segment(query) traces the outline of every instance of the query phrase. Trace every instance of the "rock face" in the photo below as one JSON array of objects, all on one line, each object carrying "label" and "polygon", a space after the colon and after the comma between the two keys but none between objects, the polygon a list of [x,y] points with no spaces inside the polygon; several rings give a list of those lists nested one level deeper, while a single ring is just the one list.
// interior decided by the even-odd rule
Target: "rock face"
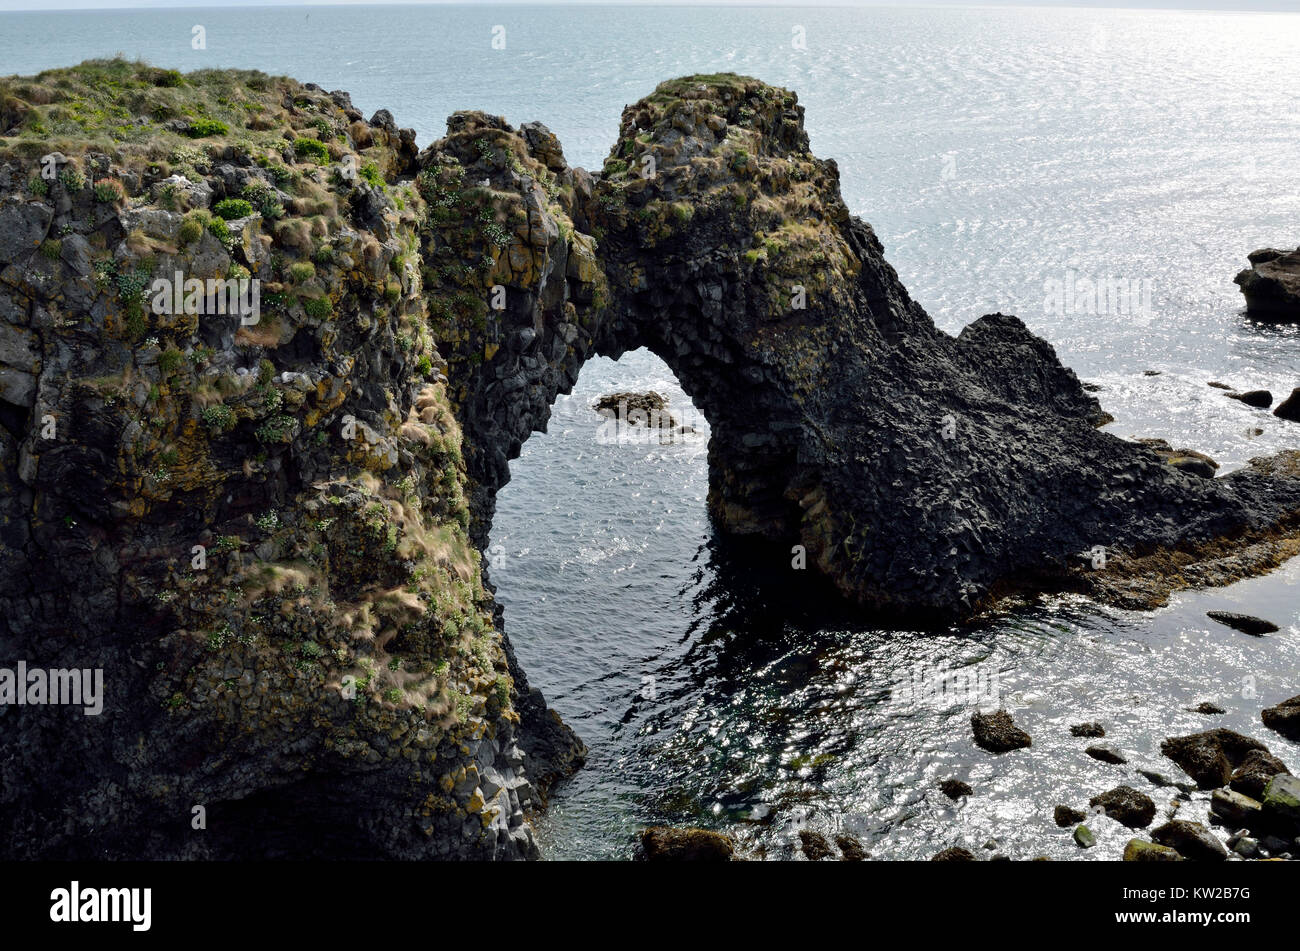
[{"label": "rock face", "polygon": [[1252,266],[1242,271],[1234,278],[1246,299],[1248,314],[1265,320],[1300,321],[1300,249],[1291,252],[1275,249],[1260,249],[1247,256]]},{"label": "rock face", "polygon": [[[47,667],[103,669],[106,712],[101,720],[67,708],[5,708],[0,841],[11,856],[521,858],[538,854],[527,816],[586,753],[516,663],[481,555],[509,464],[589,358],[647,346],[667,362],[711,424],[709,508],[720,531],[804,548],[847,599],[917,619],[962,617],[1018,591],[1077,590],[1119,604],[1155,605],[1181,584],[1219,584],[1274,567],[1294,552],[1300,501],[1300,454],[1281,454],[1216,480],[1166,466],[1156,452],[1098,431],[1107,416],[1050,348],[1010,315],[985,315],[954,337],[940,332],[900,284],[871,228],[844,207],[835,163],[812,157],[795,94],[733,75],[675,79],[624,111],[617,142],[599,176],[570,166],[546,127],[461,111],[423,153],[386,110],[366,121],[345,94],[258,73],[207,71],[183,77],[118,59],[0,84],[0,639],[5,655]],[[258,306],[221,307],[221,283],[189,293],[188,281],[259,282]],[[80,152],[47,135],[70,111],[86,116]],[[190,828],[194,805],[206,806],[209,830]]]}]

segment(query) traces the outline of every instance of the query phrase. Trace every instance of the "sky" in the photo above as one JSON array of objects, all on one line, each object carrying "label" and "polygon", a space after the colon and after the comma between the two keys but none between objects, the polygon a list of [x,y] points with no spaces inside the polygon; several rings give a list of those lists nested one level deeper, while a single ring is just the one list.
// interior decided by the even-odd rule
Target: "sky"
[{"label": "sky", "polygon": [[[1002,0],[998,4],[984,0],[943,0],[924,5],[943,6],[1012,6],[1136,8],[1300,12],[1300,0]],[[0,11],[136,8],[224,7],[229,6],[319,6],[323,0],[227,0],[221,3],[210,0],[0,0]],[[828,0],[707,0],[715,5],[838,6],[873,5],[868,1]],[[592,2],[619,5],[636,4],[644,0],[569,0],[569,2]],[[494,0],[499,3],[521,3],[527,5],[544,5],[558,0]],[[364,4],[394,2],[394,0],[333,0],[333,2]],[[675,0],[692,5],[707,5],[697,0]],[[660,4],[672,4],[674,0],[654,0]],[[892,5],[914,5],[895,1]]]}]

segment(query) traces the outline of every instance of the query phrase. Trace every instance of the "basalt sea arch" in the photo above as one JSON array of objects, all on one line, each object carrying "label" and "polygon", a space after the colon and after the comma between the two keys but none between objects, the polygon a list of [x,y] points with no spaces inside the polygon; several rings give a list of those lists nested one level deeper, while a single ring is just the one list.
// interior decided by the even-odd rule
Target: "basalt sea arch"
[{"label": "basalt sea arch", "polygon": [[618,140],[598,177],[568,166],[553,135],[535,123],[516,131],[497,118],[462,112],[449,121],[449,135],[420,157],[427,170],[450,155],[468,166],[465,176],[523,206],[515,227],[528,251],[499,254],[483,285],[505,287],[505,310],[489,314],[449,357],[447,371],[466,436],[466,456],[477,487],[475,541],[485,544],[495,495],[527,434],[544,427],[555,393],[569,391],[585,358],[646,346],[663,358],[710,421],[710,508],[719,529],[805,545],[810,561],[853,602],[916,619],[964,617],[1011,592],[1076,589],[1119,603],[1154,605],[1179,585],[1221,583],[1271,567],[1295,553],[1300,487],[1295,453],[1264,460],[1224,479],[1207,479],[1166,466],[1151,450],[1098,430],[1109,418],[1052,349],[1015,318],[997,314],[978,319],[956,337],[941,333],[897,278],[870,226],[849,214],[840,196],[836,164],[811,155],[795,95],[740,76],[722,75],[671,81],[624,111]]}]

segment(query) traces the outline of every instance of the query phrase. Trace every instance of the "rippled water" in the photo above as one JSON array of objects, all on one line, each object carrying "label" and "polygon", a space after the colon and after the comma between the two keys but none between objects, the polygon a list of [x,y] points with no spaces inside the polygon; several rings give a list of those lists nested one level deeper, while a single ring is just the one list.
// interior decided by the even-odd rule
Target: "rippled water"
[{"label": "rippled water", "polygon": [[[453,109],[477,108],[550,125],[573,163],[597,168],[615,137],[620,110],[666,77],[732,69],[798,90],[815,153],[838,159],[847,204],[874,225],[910,291],[948,332],[991,310],[1018,314],[1087,379],[1097,383],[1117,435],[1158,436],[1208,452],[1230,470],[1254,455],[1297,446],[1296,427],[1226,399],[1207,380],[1286,393],[1300,382],[1300,330],[1248,321],[1231,278],[1252,248],[1300,244],[1300,192],[1293,186],[1300,122],[1291,93],[1300,52],[1300,15],[1023,9],[534,8],[485,6],[250,9],[0,15],[0,71],[26,73],[118,51],[169,67],[254,66],[351,92],[359,109],[388,108],[427,145]],[[493,540],[508,626],[529,675],[593,749],[587,767],[558,789],[541,829],[551,858],[627,856],[635,828],[650,822],[714,824],[781,855],[793,828],[852,829],[878,858],[925,858],[946,845],[996,842],[1012,857],[1081,855],[1050,815],[1057,801],[1076,805],[1122,781],[1169,800],[1134,771],[1146,767],[1183,779],[1157,752],[1161,737],[1222,724],[1262,738],[1296,770],[1300,750],[1261,726],[1258,709],[1300,692],[1300,564],[1223,590],[1183,594],[1158,613],[1118,612],[1071,599],[1037,605],[980,627],[928,633],[875,630],[866,617],[826,618],[824,590],[766,583],[759,568],[711,537],[703,445],[600,445],[591,400],[614,389],[655,389],[689,405],[665,365],[644,351],[586,366],[574,397],[557,405],[549,433],[531,438],[501,495]],[[1052,312],[1046,291],[1075,274],[1149,290],[1149,313]],[[970,743],[970,702],[996,694],[1035,739],[1032,749],[993,758]],[[1132,765],[1112,767],[1085,757],[1068,724],[1100,719]],[[1203,615],[1218,607],[1270,616],[1284,631],[1260,640],[1219,627]],[[1087,858],[1116,858],[1129,834],[1106,819]],[[909,686],[959,671],[974,690],[955,696]],[[976,794],[954,806],[934,786],[949,776],[968,780]],[[1184,711],[1204,699],[1228,708],[1221,718]],[[207,28],[208,49],[190,49],[194,24]],[[495,25],[506,27],[506,50],[490,47]],[[803,26],[807,49],[792,49],[793,28]],[[1183,808],[1204,814],[1204,795]]]}]

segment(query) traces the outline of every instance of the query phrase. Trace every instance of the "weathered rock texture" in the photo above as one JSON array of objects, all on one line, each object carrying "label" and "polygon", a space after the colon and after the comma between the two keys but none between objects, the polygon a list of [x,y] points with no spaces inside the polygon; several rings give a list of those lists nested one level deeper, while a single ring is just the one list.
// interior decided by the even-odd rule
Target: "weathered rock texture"
[{"label": "weathered rock texture", "polygon": [[1239,272],[1234,281],[1240,288],[1246,300],[1248,313],[1266,320],[1300,321],[1300,249],[1287,251],[1269,248],[1255,251],[1247,256],[1252,266]]},{"label": "weathered rock texture", "polygon": [[[913,618],[965,616],[1012,592],[1070,589],[1129,604],[1157,604],[1175,586],[1223,583],[1274,566],[1295,552],[1300,480],[1296,453],[1261,461],[1220,480],[1177,470],[1153,451],[1097,430],[1107,417],[1053,351],[1013,316],[987,315],[951,338],[906,294],[869,225],[847,213],[834,162],[812,157],[795,94],[732,74],[672,81],[624,111],[619,138],[600,176],[570,166],[547,128],[463,111],[423,153],[384,110],[366,122],[344,94],[246,72],[178,74],[114,60],[0,83],[0,634],[5,661],[105,669],[106,712],[9,706],[0,735],[0,840],[12,856],[528,857],[537,854],[527,814],[585,752],[516,665],[480,557],[509,464],[589,357],[647,346],[667,362],[711,424],[709,506],[719,531],[795,545],[853,602]],[[262,317],[159,311],[147,289],[179,271],[185,277],[262,280]],[[192,806],[207,807],[207,829],[192,829]]]}]

